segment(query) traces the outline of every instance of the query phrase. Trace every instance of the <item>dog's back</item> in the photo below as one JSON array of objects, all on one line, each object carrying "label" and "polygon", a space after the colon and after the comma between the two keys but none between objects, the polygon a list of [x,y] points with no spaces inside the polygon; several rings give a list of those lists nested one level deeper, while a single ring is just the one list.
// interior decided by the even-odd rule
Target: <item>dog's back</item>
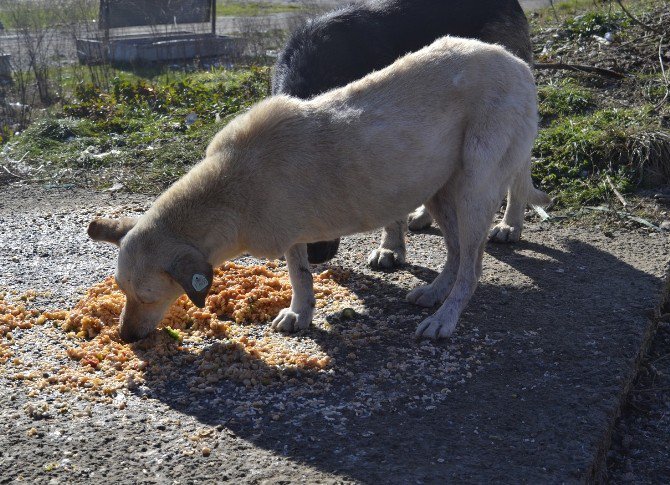
[{"label": "dog's back", "polygon": [[[373,71],[384,68],[406,53],[416,51],[445,35],[452,35],[500,44],[529,64],[533,61],[527,20],[517,0],[368,0],[359,4],[346,7],[314,19],[293,34],[276,62],[272,84],[272,94],[285,94],[306,99],[357,80]],[[309,260],[313,263],[325,262],[336,255],[339,241],[327,241],[308,245]]]},{"label": "dog's back", "polygon": [[273,94],[286,94],[304,99],[347,84],[373,71],[387,66],[406,53],[416,51],[445,35],[473,38],[492,43],[498,43],[529,63],[532,58],[527,21],[517,0],[371,0],[361,4],[345,7],[312,20],[293,34],[278,58],[273,79]]},{"label": "dog's back", "polygon": [[[203,184],[208,194],[217,194],[228,203],[244,204],[240,218],[251,233],[272,235],[275,253],[259,246],[251,248],[258,254],[279,254],[295,242],[311,242],[375,228],[394,220],[413,207],[429,199],[457,173],[496,172],[487,189],[501,198],[504,190],[528,160],[537,124],[535,85],[531,71],[526,64],[499,47],[467,39],[445,37],[425,48],[402,58],[392,65],[341,88],[333,90],[307,101],[285,96],[272,96],[233,121],[217,135],[208,148],[206,161],[187,176],[193,178],[198,171],[205,170],[201,183],[188,183],[189,190]],[[245,195],[236,196],[236,186],[243,186]],[[255,244],[262,244],[255,235]]]},{"label": "dog's back", "polygon": [[[492,164],[500,163],[511,146],[519,144],[526,155],[509,162],[509,174],[503,167],[496,180],[504,189],[517,171],[511,164],[526,163],[537,127],[536,91],[533,76],[528,66],[501,48],[469,39],[444,37],[424,48],[398,60],[393,64],[339,89],[330,91],[303,104],[327,117],[327,124],[332,127],[329,135],[317,128],[311,141],[318,165],[301,167],[311,189],[321,186],[320,193],[336,193],[339,187],[346,187],[333,199],[347,219],[372,220],[370,227],[358,227],[350,232],[373,229],[381,223],[388,223],[428,199],[456,172],[462,169],[477,171],[477,167],[468,165],[471,151],[490,153],[480,157]],[[335,209],[323,207],[315,212],[325,219]]]}]

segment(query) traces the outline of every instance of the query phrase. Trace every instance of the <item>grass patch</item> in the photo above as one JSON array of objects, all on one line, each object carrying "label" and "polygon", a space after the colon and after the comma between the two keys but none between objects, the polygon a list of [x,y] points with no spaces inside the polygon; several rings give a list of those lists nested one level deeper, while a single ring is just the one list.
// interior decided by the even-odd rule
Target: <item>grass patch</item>
[{"label": "grass patch", "polygon": [[630,20],[623,12],[615,11],[592,11],[584,14],[569,18],[564,21],[563,26],[568,37],[572,39],[577,38],[586,38],[594,35],[603,36],[608,33],[615,33],[627,28],[630,24]]},{"label": "grass patch", "polygon": [[269,90],[269,68],[254,68],[229,71],[220,69],[170,77],[160,76],[150,80],[128,75],[115,78],[109,91],[104,92],[90,84],[81,84],[77,87],[74,100],[49,118],[36,122],[6,146],[5,155],[12,159],[19,159],[30,168],[40,167],[57,179],[64,180],[76,179],[80,183],[103,187],[120,180],[130,189],[156,193],[163,189],[203,157],[205,149],[211,138],[222,126],[220,121],[240,112],[267,95]]},{"label": "grass patch", "polygon": [[578,85],[573,79],[563,79],[538,87],[539,109],[539,113],[544,122],[560,116],[582,114],[594,108],[595,104],[595,100],[591,91]]},{"label": "grass patch", "polygon": [[533,12],[534,17],[542,23],[546,22],[551,23],[555,22],[556,17],[564,18],[567,16],[574,16],[581,12],[590,10],[594,8],[593,0],[564,0],[566,1],[554,2],[554,7],[546,7],[538,9]]},{"label": "grass patch", "polygon": [[[624,79],[614,80],[591,74],[537,69],[539,108],[542,128],[535,143],[533,173],[536,183],[556,197],[561,207],[574,208],[587,204],[598,204],[613,197],[607,176],[622,193],[630,193],[642,188],[656,188],[670,183],[670,103],[661,103],[667,89],[658,62],[659,37],[631,21],[616,3],[608,1],[574,0],[556,4],[556,13],[550,8],[531,15],[532,34],[539,61],[604,67],[627,74]],[[637,2],[626,2],[626,6],[637,18],[659,30],[668,30],[663,19],[670,11],[668,3],[655,0],[642,0]]]},{"label": "grass patch", "polygon": [[[585,27],[595,20],[599,25],[602,21],[593,17],[608,17],[611,13],[618,17],[621,12],[618,6],[613,1],[607,0],[565,0],[554,2],[554,7],[546,7],[534,11],[533,15],[541,21],[548,23],[555,23],[558,16],[560,23],[581,25]],[[634,9],[632,2],[626,2],[629,10]],[[586,17],[584,20],[578,17]]]},{"label": "grass patch", "polygon": [[[19,4],[4,4],[0,0],[0,21],[6,29],[13,29],[20,25],[24,26],[29,25],[33,27],[44,27],[65,22],[69,19],[67,9],[61,5],[51,5],[46,2],[32,5],[29,0],[21,4],[19,0]],[[289,12],[299,12],[303,10],[303,6],[290,4],[280,4],[269,2],[242,2],[226,0],[217,0],[216,16],[255,16]],[[77,18],[83,20],[96,20],[99,16],[99,2],[92,1],[88,3],[77,3]],[[18,0],[9,0],[13,2]]]},{"label": "grass patch", "polygon": [[279,4],[267,2],[238,2],[222,0],[217,0],[217,16],[255,16],[272,14],[276,13],[293,12],[298,12],[302,11],[301,5],[283,4]]},{"label": "grass patch", "polygon": [[55,27],[78,21],[98,19],[99,2],[93,1],[74,1],[64,4],[42,0],[36,2],[32,0],[0,0],[0,19],[5,29],[11,29],[20,28],[35,31],[49,27]]},{"label": "grass patch", "polygon": [[[609,108],[596,111],[589,115],[574,115],[557,120],[540,132],[535,144],[534,155],[541,161],[534,164],[533,175],[542,188],[557,196],[560,203],[565,206],[571,206],[597,202],[604,199],[609,188],[603,183],[607,174],[621,192],[630,192],[644,181],[644,164],[651,162],[652,151],[658,148],[662,151],[663,144],[670,139],[663,137],[663,131],[646,108],[628,109]],[[648,149],[651,144],[647,140],[659,138],[659,147]]]}]

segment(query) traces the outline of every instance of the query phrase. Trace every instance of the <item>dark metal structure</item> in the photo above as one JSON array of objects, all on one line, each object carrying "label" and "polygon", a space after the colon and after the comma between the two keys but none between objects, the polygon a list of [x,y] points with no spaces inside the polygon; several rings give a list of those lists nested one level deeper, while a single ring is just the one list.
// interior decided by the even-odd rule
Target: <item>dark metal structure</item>
[{"label": "dark metal structure", "polygon": [[[100,5],[98,34],[95,38],[77,39],[77,53],[81,63],[99,63],[108,61],[115,64],[134,64],[172,62],[196,58],[233,57],[239,54],[241,49],[241,40],[233,37],[216,35],[216,0],[101,0]],[[203,24],[210,24],[209,32],[202,30]]]},{"label": "dark metal structure", "polygon": [[[206,23],[216,18],[216,0],[101,0],[99,19],[101,29],[107,29],[153,25]],[[212,34],[216,33],[215,22],[212,22]]]}]

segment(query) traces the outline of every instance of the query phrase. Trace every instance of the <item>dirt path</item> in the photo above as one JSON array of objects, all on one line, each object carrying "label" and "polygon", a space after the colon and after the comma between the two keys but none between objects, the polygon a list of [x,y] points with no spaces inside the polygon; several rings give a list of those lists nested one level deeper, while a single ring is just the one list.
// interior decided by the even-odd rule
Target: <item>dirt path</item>
[{"label": "dirt path", "polygon": [[[85,392],[63,394],[49,387],[36,391],[9,366],[0,369],[0,483],[90,482],[106,479],[131,483],[223,481],[251,483],[301,482],[306,483],[432,483],[444,481],[574,482],[602,469],[605,445],[624,391],[634,377],[634,361],[650,327],[649,317],[659,300],[668,255],[667,236],[653,233],[624,231],[606,235],[597,229],[530,224],[522,243],[513,247],[492,245],[487,250],[482,281],[453,338],[437,344],[412,340],[414,326],[429,313],[404,302],[406,290],[433,277],[444,258],[441,236],[434,230],[409,237],[408,266],[397,273],[382,274],[369,271],[362,262],[377,240],[376,234],[344,238],[342,251],[333,264],[353,270],[347,286],[361,304],[354,319],[344,322],[327,313],[297,341],[316,343],[334,362],[330,370],[318,375],[299,375],[278,385],[249,387],[226,381],[194,394],[184,384],[197,370],[197,363],[188,364],[164,382],[155,380],[116,395],[111,403],[91,402]],[[143,197],[94,194],[74,189],[3,186],[0,193],[0,289],[21,293],[31,289],[46,293],[34,303],[43,308],[71,306],[85,288],[113,272],[115,250],[87,241],[83,231],[93,214],[125,214],[143,209],[147,201]],[[63,361],[56,342],[41,327],[13,332],[24,361],[35,367]]]}]

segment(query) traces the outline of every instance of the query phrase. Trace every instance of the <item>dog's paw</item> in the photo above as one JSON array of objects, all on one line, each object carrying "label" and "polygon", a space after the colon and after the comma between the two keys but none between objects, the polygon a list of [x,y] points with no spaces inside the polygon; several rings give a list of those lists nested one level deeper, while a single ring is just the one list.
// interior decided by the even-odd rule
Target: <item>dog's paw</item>
[{"label": "dog's paw", "polygon": [[307,329],[311,323],[312,317],[309,311],[297,313],[288,308],[281,310],[278,316],[273,321],[271,325],[274,330],[289,333]]},{"label": "dog's paw", "polygon": [[521,228],[518,226],[511,226],[503,222],[501,222],[492,228],[489,234],[489,240],[493,242],[502,243],[509,243],[518,242],[520,238],[521,234]]},{"label": "dog's paw", "polygon": [[368,260],[368,264],[372,269],[381,270],[388,270],[402,265],[405,261],[405,256],[404,251],[397,250],[393,251],[388,249],[378,248],[370,253]]},{"label": "dog's paw", "polygon": [[437,304],[442,302],[443,298],[431,285],[423,285],[415,288],[407,294],[406,299],[407,301],[416,305],[429,308],[434,306]]},{"label": "dog's paw", "polygon": [[413,212],[409,214],[408,219],[408,228],[413,231],[418,231],[423,230],[429,227],[433,220],[430,214],[425,207],[420,207]]},{"label": "dog's paw", "polygon": [[438,318],[436,315],[432,315],[421,322],[418,326],[415,332],[415,337],[419,339],[422,338],[427,338],[435,340],[451,336],[456,327],[457,319],[451,321]]}]

